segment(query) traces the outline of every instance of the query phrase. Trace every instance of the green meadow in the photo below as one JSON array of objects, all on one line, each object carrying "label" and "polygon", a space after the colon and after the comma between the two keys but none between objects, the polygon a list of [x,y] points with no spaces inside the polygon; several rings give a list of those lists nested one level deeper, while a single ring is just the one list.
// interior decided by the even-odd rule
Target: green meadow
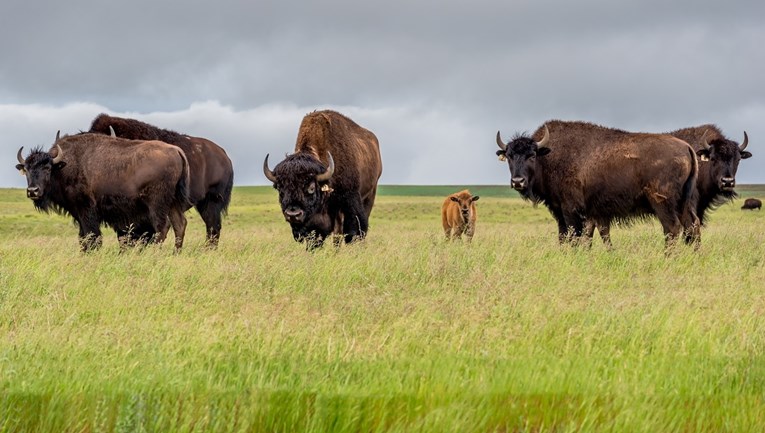
[{"label": "green meadow", "polygon": [[175,255],[171,243],[119,252],[116,236],[106,230],[103,249],[90,254],[79,253],[76,226],[66,217],[37,213],[21,189],[0,189],[0,432],[763,432],[765,420],[765,211],[741,211],[743,197],[765,197],[765,187],[742,186],[740,199],[715,211],[704,229],[699,251],[681,245],[666,253],[659,223],[652,221],[612,229],[613,251],[607,251],[596,237],[591,248],[559,246],[556,226],[546,210],[523,201],[507,187],[475,186],[479,218],[473,242],[446,243],[440,225],[442,198],[465,187],[381,186],[365,242],[308,252],[291,238],[289,227],[281,218],[275,191],[269,187],[236,187],[217,251],[204,249],[204,225],[195,211],[188,212],[189,226],[183,251]]}]

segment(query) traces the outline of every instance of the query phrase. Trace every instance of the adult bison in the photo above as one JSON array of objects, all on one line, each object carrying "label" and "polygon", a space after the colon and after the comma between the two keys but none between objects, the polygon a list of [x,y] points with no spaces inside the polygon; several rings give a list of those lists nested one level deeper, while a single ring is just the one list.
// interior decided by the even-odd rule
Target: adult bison
[{"label": "adult bison", "polygon": [[[735,199],[737,195],[734,189],[736,183],[735,178],[740,160],[749,158],[753,155],[745,150],[748,144],[748,135],[744,131],[744,140],[741,145],[725,137],[717,126],[709,124],[681,129],[667,133],[690,144],[699,157],[699,172],[695,188],[696,214],[699,218],[702,225],[707,221],[709,211]],[[610,224],[606,222],[590,222],[588,230],[591,236],[596,224],[601,237],[606,244],[610,246]]]},{"label": "adult bison", "polygon": [[[224,149],[208,139],[183,135],[174,131],[164,129],[136,120],[100,114],[93,120],[89,132],[104,134],[116,133],[117,137],[135,140],[158,140],[181,148],[187,157],[191,173],[189,189],[190,199],[206,224],[207,240],[208,245],[216,246],[219,240],[222,224],[222,217],[226,212],[230,202],[233,184],[233,166]],[[151,234],[150,227],[143,225],[134,230],[137,236]]]},{"label": "adult bison", "polygon": [[284,217],[291,227],[294,239],[299,242],[309,240],[308,247],[321,246],[325,238],[333,233],[344,235],[345,243],[364,237],[368,229],[368,220],[375,200],[377,183],[383,170],[378,141],[374,134],[340,113],[327,110],[311,112],[303,118],[298,133],[294,152],[270,170],[267,155],[262,166],[265,176],[279,192],[279,200]]},{"label": "adult bison", "polygon": [[472,240],[475,230],[475,225],[477,218],[475,202],[481,197],[477,196],[472,196],[469,190],[465,190],[449,195],[444,201],[442,205],[442,226],[447,240],[461,239],[463,232],[467,237],[469,242]]},{"label": "adult bison", "polygon": [[52,147],[48,152],[35,148],[26,158],[22,157],[23,147],[18,150],[16,168],[26,176],[28,186],[26,192],[37,210],[71,215],[78,224],[81,249],[85,252],[101,246],[101,223],[118,230],[128,232],[135,221],[147,221],[160,243],[164,239],[171,223],[176,235],[176,249],[182,246],[186,222],[183,212],[191,206],[188,200],[189,165],[183,152],[178,148],[159,141],[133,141],[113,138],[97,134],[83,133],[60,138],[58,133]]},{"label": "adult bison", "polygon": [[762,206],[762,201],[758,199],[754,198],[747,198],[741,208],[743,210],[756,210],[754,209],[760,210]]},{"label": "adult bison", "polygon": [[671,245],[684,229],[697,235],[698,219],[694,212],[693,191],[698,171],[697,158],[691,147],[682,140],[667,135],[630,133],[583,122],[569,122],[555,120],[544,123],[531,137],[524,134],[517,135],[506,145],[497,132],[500,160],[507,160],[511,175],[511,184],[525,199],[546,205],[558,224],[559,240],[579,241],[582,236],[588,242],[587,232],[583,232],[585,221],[608,222],[615,220],[629,221],[653,215],[657,216],[662,225],[667,245]]}]

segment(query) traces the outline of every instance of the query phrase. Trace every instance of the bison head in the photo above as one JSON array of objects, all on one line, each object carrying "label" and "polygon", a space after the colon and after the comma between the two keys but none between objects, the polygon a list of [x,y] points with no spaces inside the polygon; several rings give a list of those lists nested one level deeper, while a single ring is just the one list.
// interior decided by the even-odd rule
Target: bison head
[{"label": "bison head", "polygon": [[328,151],[328,168],[312,155],[303,152],[299,152],[288,156],[272,170],[268,168],[268,154],[264,161],[263,168],[265,176],[272,182],[274,187],[279,193],[279,200],[285,220],[291,225],[294,239],[301,242],[312,237],[319,243],[332,232],[333,224],[328,215],[327,200],[332,190],[330,186],[331,179],[335,169],[333,158]]},{"label": "bison head", "polygon": [[545,135],[538,143],[531,138],[522,134],[516,136],[507,144],[503,143],[499,130],[496,139],[497,143],[500,148],[496,153],[502,161],[507,160],[511,176],[511,186],[522,194],[526,196],[530,195],[531,187],[534,182],[535,172],[537,168],[537,163],[536,158],[547,155],[551,150],[547,145],[549,141],[549,131],[545,125]]},{"label": "bison head", "polygon": [[[17,154],[18,163],[16,167],[22,174],[26,176],[28,187],[27,185],[26,196],[34,201],[36,206],[43,209],[47,209],[46,200],[52,186],[51,180],[53,172],[62,168],[67,164],[63,161],[63,151],[57,142],[51,152],[46,152],[39,148],[35,149],[28,155],[26,159],[22,158],[23,147],[20,148]],[[57,132],[56,143],[60,137]]]},{"label": "bison head", "polygon": [[748,144],[748,136],[744,131],[744,140],[741,145],[731,140],[719,138],[708,141],[704,138],[705,132],[701,139],[701,149],[697,151],[698,156],[709,165],[709,180],[719,188],[722,192],[733,192],[735,185],[735,177],[740,160],[749,158],[753,155],[745,150]]},{"label": "bison head", "polygon": [[474,208],[473,203],[479,199],[479,196],[472,196],[468,193],[461,193],[449,197],[451,201],[455,202],[459,207],[461,216],[465,222],[470,221],[473,216]]}]

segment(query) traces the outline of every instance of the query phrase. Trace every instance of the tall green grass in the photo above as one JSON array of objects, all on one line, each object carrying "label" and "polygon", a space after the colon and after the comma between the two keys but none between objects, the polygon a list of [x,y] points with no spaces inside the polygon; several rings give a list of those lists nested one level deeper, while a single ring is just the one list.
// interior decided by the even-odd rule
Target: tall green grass
[{"label": "tall green grass", "polygon": [[288,225],[282,221],[273,188],[236,188],[217,251],[204,249],[204,227],[197,213],[189,212],[189,231],[183,253],[175,255],[170,244],[120,253],[115,237],[109,232],[101,251],[79,254],[75,227],[64,217],[36,213],[21,190],[0,190],[0,431],[57,432],[195,431],[472,432],[665,431],[737,432],[762,431],[765,424],[765,253],[765,213],[739,211],[740,201],[716,210],[704,232],[700,251],[680,247],[666,255],[658,222],[613,229],[614,251],[608,252],[596,238],[591,249],[558,246],[555,225],[546,210],[515,199],[487,194],[477,203],[479,219],[473,244],[443,241],[439,214],[443,196],[462,187],[428,196],[410,188],[405,196],[381,194],[372,215],[366,242],[309,252],[292,240]]}]

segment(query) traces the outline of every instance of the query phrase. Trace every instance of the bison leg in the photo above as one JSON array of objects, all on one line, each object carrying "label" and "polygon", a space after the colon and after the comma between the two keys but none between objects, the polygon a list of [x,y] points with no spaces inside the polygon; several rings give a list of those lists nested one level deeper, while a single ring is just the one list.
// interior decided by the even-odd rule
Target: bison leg
[{"label": "bison leg", "polygon": [[207,235],[206,242],[207,245],[214,248],[218,245],[222,224],[222,213],[223,203],[220,202],[213,199],[208,196],[203,200],[197,203],[196,208],[206,225],[206,231]]},{"label": "bison leg", "polygon": [[676,207],[673,203],[669,203],[665,201],[664,203],[654,204],[653,208],[654,212],[662,225],[665,238],[665,247],[669,248],[676,244],[678,237],[683,231],[683,226],[680,219],[675,211]]},{"label": "bison leg", "polygon": [[576,209],[564,212],[564,218],[567,230],[568,238],[572,244],[576,245],[581,242],[584,230],[584,225],[585,219],[580,211]]},{"label": "bison leg", "polygon": [[100,229],[100,221],[94,210],[89,211],[78,219],[79,225],[79,240],[81,251],[86,252],[100,248],[102,244],[102,235]]},{"label": "bison leg", "polygon": [[182,211],[178,208],[174,208],[170,211],[169,218],[175,234],[175,245],[176,251],[180,251],[182,247],[185,235],[185,231],[187,226],[187,221]]},{"label": "bison leg", "polygon": [[345,237],[345,242],[350,243],[358,239],[363,239],[367,233],[368,227],[368,219],[362,205],[360,196],[357,193],[350,201],[347,208],[341,210],[345,216],[343,224],[343,233]]}]

